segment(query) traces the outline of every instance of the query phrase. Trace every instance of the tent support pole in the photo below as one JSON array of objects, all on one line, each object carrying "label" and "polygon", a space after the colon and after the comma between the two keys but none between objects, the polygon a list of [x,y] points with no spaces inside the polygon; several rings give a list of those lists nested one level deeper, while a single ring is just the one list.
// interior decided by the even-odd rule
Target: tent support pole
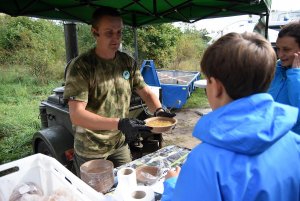
[{"label": "tent support pole", "polygon": [[268,39],[268,34],[269,20],[269,13],[267,13],[266,18],[266,23],[265,34],[265,38]]}]

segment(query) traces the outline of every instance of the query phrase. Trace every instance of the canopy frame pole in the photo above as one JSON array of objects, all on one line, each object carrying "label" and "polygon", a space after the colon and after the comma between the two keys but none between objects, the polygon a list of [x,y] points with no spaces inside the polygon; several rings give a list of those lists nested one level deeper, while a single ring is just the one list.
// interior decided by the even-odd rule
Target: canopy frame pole
[{"label": "canopy frame pole", "polygon": [[267,12],[266,17],[266,23],[265,34],[265,38],[268,39],[268,34],[269,20],[269,12]]}]

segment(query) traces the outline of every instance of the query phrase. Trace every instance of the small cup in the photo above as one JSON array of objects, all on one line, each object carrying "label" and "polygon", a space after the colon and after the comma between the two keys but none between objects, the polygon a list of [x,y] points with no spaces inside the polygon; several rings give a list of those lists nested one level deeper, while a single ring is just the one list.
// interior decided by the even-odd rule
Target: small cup
[{"label": "small cup", "polygon": [[136,174],[137,180],[139,183],[143,183],[145,185],[150,185],[154,184],[158,180],[161,175],[160,169],[158,167],[152,166],[141,166],[136,169]]},{"label": "small cup", "polygon": [[108,192],[113,185],[114,183],[113,167],[114,168],[112,161],[101,159],[97,159],[95,160],[88,161],[81,165],[80,168],[81,179],[86,183],[92,187],[94,189],[99,192],[104,193]]}]

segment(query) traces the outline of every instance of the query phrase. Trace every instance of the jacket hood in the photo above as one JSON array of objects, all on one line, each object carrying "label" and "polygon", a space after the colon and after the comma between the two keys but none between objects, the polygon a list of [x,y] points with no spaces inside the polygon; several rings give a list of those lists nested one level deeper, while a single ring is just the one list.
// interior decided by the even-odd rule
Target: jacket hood
[{"label": "jacket hood", "polygon": [[298,113],[298,109],[290,106],[277,103],[274,101],[271,95],[265,93],[261,93],[240,99],[234,101],[224,106],[217,109],[201,118],[196,125],[193,132],[193,136],[200,139],[203,142],[226,149],[231,151],[249,155],[259,154],[260,153],[267,149],[279,139],[290,131],[296,122]]}]

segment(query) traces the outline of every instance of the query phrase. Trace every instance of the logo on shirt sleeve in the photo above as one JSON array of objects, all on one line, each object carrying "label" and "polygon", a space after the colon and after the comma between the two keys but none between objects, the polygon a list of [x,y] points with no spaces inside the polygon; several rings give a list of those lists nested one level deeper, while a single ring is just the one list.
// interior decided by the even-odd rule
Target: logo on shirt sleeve
[{"label": "logo on shirt sleeve", "polygon": [[126,81],[127,80],[130,78],[130,74],[129,71],[125,70],[123,73],[123,77]]}]

